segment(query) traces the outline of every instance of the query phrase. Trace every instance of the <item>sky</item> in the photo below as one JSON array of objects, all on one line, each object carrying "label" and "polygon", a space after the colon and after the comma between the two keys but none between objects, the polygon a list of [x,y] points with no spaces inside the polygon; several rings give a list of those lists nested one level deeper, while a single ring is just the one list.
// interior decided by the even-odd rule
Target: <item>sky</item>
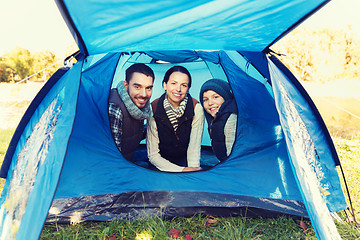
[{"label": "sky", "polygon": [[5,52],[10,51],[17,46],[28,49],[32,52],[47,50],[53,51],[58,57],[64,57],[67,48],[75,43],[72,36],[65,23],[56,5],[54,0],[0,0],[0,20],[1,28],[0,47],[0,55],[4,54]]},{"label": "sky", "polygon": [[[75,43],[56,5],[54,0],[0,0],[0,29],[1,34],[0,41],[0,55],[11,50],[17,46],[28,49],[32,52],[36,52],[44,50],[49,50],[53,52],[60,58],[64,58],[68,48],[75,44]],[[360,16],[358,13],[360,9],[360,0],[333,0],[302,24],[312,27],[330,27],[344,28],[350,25],[356,35],[360,36]]]}]

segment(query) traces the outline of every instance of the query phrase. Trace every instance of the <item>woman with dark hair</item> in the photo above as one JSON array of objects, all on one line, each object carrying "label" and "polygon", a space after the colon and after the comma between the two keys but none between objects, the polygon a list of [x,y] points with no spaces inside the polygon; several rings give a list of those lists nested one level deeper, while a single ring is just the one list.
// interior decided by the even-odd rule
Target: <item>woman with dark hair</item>
[{"label": "woman with dark hair", "polygon": [[201,106],[196,99],[192,98],[188,92],[191,85],[191,76],[187,69],[181,66],[174,66],[167,71],[163,80],[163,86],[165,93],[159,98],[152,102],[153,117],[149,120],[147,130],[147,146],[149,161],[157,168],[162,171],[175,172],[184,172],[201,170],[200,165],[200,152],[204,121],[204,114]]}]

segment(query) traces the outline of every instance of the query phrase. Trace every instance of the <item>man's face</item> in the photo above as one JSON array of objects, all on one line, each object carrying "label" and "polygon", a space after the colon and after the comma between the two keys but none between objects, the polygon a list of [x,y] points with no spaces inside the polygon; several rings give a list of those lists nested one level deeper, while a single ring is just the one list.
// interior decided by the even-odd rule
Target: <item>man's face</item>
[{"label": "man's face", "polygon": [[131,99],[137,107],[141,108],[140,109],[144,107],[149,100],[152,94],[153,84],[153,78],[144,74],[136,72],[134,72],[128,84],[126,81],[123,82],[126,89]]}]

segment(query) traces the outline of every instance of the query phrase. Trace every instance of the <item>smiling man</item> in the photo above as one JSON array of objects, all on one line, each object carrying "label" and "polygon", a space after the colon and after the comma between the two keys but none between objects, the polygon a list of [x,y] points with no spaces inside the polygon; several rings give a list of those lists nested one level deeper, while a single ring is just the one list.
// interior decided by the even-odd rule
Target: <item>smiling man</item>
[{"label": "smiling man", "polygon": [[108,110],[111,130],[116,146],[125,158],[131,161],[140,142],[144,137],[144,120],[151,118],[151,109],[149,101],[152,94],[154,74],[151,68],[142,63],[136,63],[129,67],[126,71],[125,81],[119,83],[117,88],[111,89],[110,93]]}]

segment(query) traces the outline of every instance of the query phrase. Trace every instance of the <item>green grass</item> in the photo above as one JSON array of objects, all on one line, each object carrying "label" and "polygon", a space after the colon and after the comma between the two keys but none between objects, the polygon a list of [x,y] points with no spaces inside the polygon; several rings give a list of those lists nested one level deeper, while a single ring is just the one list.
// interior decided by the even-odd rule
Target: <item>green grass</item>
[{"label": "green grass", "polygon": [[[360,166],[359,162],[360,158],[360,140],[355,140],[335,139],[334,143],[336,147],[345,176],[352,202],[357,219],[360,224],[360,185],[359,187],[360,179]],[[343,189],[346,190],[343,181]]]},{"label": "green grass", "polygon": [[[174,228],[180,231],[180,239],[185,239],[186,235],[190,235],[192,239],[282,239],[316,239],[314,232],[311,228],[306,233],[299,225],[300,220],[293,220],[292,218],[282,217],[271,219],[255,219],[243,217],[211,218],[216,223],[207,224],[207,218],[198,215],[188,218],[176,218],[165,220],[158,217],[151,217],[138,220],[128,221],[117,221],[109,223],[85,223],[74,225],[57,225],[53,224],[45,226],[40,239],[141,239],[139,234],[146,234],[154,239],[172,239],[169,234],[169,230]],[[310,222],[306,221],[307,226],[310,226]]]}]

